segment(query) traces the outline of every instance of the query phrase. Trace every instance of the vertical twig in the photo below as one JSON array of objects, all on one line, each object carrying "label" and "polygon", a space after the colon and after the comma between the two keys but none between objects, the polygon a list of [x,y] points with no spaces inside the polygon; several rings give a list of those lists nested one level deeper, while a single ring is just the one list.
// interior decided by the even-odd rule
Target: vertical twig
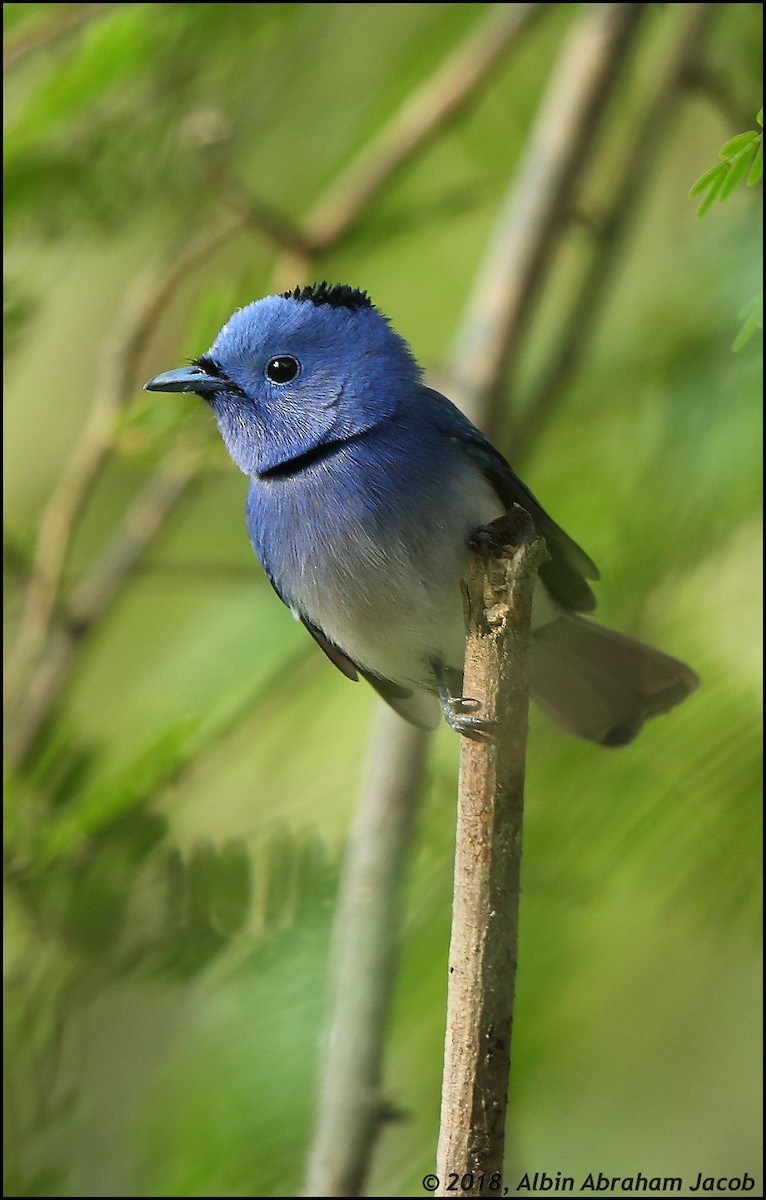
[{"label": "vertical twig", "polygon": [[463,740],[461,748],[452,929],[449,957],[448,1005],[439,1146],[437,1156],[440,1195],[446,1195],[450,1172],[461,1176],[461,1194],[479,1194],[485,1190],[478,1178],[502,1171],[503,1164],[519,907],[525,755],[529,696],[528,664],[533,591],[538,568],[545,559],[544,541],[537,539],[529,516],[517,507],[511,515],[520,529],[511,552],[508,544],[473,555],[464,590],[467,633],[464,693],[481,701],[481,712],[496,723],[490,740]]},{"label": "vertical twig", "polygon": [[333,988],[330,1026],[319,1101],[318,1120],[304,1187],[305,1196],[362,1196],[374,1143],[382,1122],[393,1114],[382,1092],[382,1050],[395,974],[402,883],[416,809],[412,780],[420,777],[408,768],[413,757],[421,766],[427,743],[421,731],[405,723],[389,709],[380,707],[375,724],[363,803],[359,806],[344,865],[334,937]]}]

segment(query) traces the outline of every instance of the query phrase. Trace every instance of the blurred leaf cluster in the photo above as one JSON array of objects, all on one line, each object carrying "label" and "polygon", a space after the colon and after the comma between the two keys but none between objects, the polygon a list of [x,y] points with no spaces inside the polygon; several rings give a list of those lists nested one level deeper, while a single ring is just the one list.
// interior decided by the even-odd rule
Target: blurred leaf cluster
[{"label": "blurred leaf cluster", "polygon": [[[11,654],[22,625],[42,519],[80,447],[93,410],[114,399],[91,444],[94,466],[72,529],[44,652],[34,662],[25,713],[39,715],[22,754],[10,754],[6,777],[7,1195],[296,1195],[315,1107],[332,903],[365,751],[373,695],[336,674],[272,594],[251,556],[241,516],[245,490],[201,404],[141,393],[142,380],[201,352],[234,307],[312,273],[365,287],[431,371],[442,366],[558,52],[581,9],[553,4],[464,107],[380,187],[342,237],[312,256],[295,234],[432,75],[495,11],[487,4],[6,4],[6,198],[5,615]],[[625,244],[598,326],[523,463],[514,456],[513,433],[561,331],[599,226],[599,212],[687,5],[649,6],[593,168],[512,376],[502,446],[547,507],[600,564],[599,615],[689,661],[704,679],[699,695],[620,753],[600,754],[532,717],[514,1083],[514,1169],[682,1174],[758,1172],[758,938],[760,731],[760,360],[757,339],[732,356],[737,312],[758,287],[760,189],[736,186],[756,169],[756,135],[740,135],[761,98],[760,5],[721,6],[698,78],[677,98],[662,151]],[[412,863],[386,1080],[387,1094],[408,1116],[384,1132],[370,1194],[417,1194],[434,1157],[443,1035],[457,745],[447,730],[434,737]],[[730,196],[716,222],[694,222],[687,187],[725,142],[713,188]]]}]

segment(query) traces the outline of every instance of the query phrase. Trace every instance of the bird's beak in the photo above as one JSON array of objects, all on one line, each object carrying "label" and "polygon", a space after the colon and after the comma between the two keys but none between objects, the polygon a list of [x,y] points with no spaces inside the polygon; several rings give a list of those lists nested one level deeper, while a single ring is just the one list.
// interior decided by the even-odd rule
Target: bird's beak
[{"label": "bird's beak", "polygon": [[163,373],[149,380],[144,386],[144,390],[159,392],[184,392],[205,395],[222,389],[222,380],[206,373],[202,368],[195,365],[190,365],[185,367]]}]

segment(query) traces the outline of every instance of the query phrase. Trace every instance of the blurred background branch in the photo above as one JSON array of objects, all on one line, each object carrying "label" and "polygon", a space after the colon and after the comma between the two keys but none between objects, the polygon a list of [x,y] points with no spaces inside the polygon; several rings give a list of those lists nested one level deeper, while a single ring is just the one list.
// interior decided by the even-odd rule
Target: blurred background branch
[{"label": "blurred background branch", "polygon": [[[5,696],[6,712],[16,712],[28,673],[43,652],[55,614],[73,533],[96,483],[114,451],[118,415],[133,398],[136,387],[135,374],[142,351],[171,295],[188,272],[192,271],[241,225],[241,219],[226,221],[186,250],[165,270],[148,283],[142,278],[135,286],[108,344],[104,347],[95,398],[77,444],[56,485],[40,521],[39,534],[18,634],[8,659]],[[13,720],[10,727],[10,753],[23,753],[29,741],[26,733],[15,752]],[[21,721],[25,728],[38,728],[45,715],[42,711]],[[33,682],[31,692],[40,691]]]},{"label": "blurred background branch", "polygon": [[24,24],[15,36],[10,37],[4,45],[3,62],[4,70],[9,70],[17,66],[31,55],[49,47],[80,30],[89,23],[99,18],[117,5],[111,3],[86,3],[82,4],[56,4],[44,17],[32,21],[28,27]]},{"label": "blurred background branch", "polygon": [[557,401],[587,352],[610,288],[613,284],[626,238],[645,201],[646,192],[672,129],[678,106],[683,102],[690,67],[698,63],[704,48],[705,37],[716,14],[716,4],[688,5],[684,20],[674,35],[674,42],[667,53],[667,61],[658,71],[646,111],[637,123],[630,140],[623,148],[619,175],[613,187],[609,202],[596,219],[590,261],[572,301],[557,343],[547,357],[543,371],[512,421],[511,441],[516,461],[523,461],[531,446],[542,433]]},{"label": "blurred background branch", "polygon": [[45,653],[31,679],[22,701],[17,702],[9,728],[12,753],[23,759],[50,713],[73,665],[81,643],[105,613],[148,546],[152,542],[190,483],[200,471],[200,455],[184,450],[169,452],[163,465],[151,476],[120,524],[100,558],[72,592],[57,627],[48,638]]},{"label": "blurred background branch", "polygon": [[526,154],[518,165],[482,269],[476,275],[468,307],[452,357],[456,367],[453,377],[462,408],[481,426],[495,428],[502,395],[514,390],[508,374],[514,370],[527,324],[531,319],[549,264],[569,226],[579,182],[596,147],[600,127],[608,110],[608,102],[625,66],[645,7],[639,3],[598,4],[583,15],[572,31],[556,63],[528,141]]},{"label": "blurred background branch", "polygon": [[307,1196],[361,1196],[365,1193],[376,1140],[387,1122],[403,1115],[383,1089],[384,1046],[397,972],[405,870],[410,852],[416,814],[413,764],[423,764],[428,741],[421,731],[400,720],[389,708],[379,705],[374,723],[365,785],[347,845],[334,922],[330,1016],[314,1133],[303,1192]]},{"label": "blurred background branch", "polygon": [[308,237],[319,252],[330,248],[354,227],[366,209],[384,187],[388,186],[416,155],[422,153],[436,137],[444,133],[465,111],[469,103],[474,103],[511,50],[516,48],[521,35],[529,31],[549,6],[541,3],[494,4],[484,19],[433,74],[415,91],[357,159],[338,178],[309,214],[306,224]]},{"label": "blurred background branch", "polygon": [[308,278],[318,257],[329,252],[353,232],[365,212],[418,154],[422,154],[436,137],[445,131],[475,101],[509,51],[517,46],[520,36],[542,16],[548,6],[542,3],[493,5],[481,22],[445,61],[441,63],[392,116],[311,210],[304,222],[303,247],[298,253],[280,260],[275,269],[271,285],[276,289],[291,286],[291,280]]}]

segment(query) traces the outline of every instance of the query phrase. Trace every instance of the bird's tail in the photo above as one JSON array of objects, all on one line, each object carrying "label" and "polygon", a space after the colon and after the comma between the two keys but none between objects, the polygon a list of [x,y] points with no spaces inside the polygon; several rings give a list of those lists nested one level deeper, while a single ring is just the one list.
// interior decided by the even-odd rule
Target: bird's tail
[{"label": "bird's tail", "polygon": [[531,694],[533,699],[552,720],[569,733],[611,747],[624,745],[636,736],[647,718],[666,712],[695,690],[699,681],[693,671],[681,662],[647,645],[577,616],[565,614],[535,630],[532,643],[531,670]]}]

